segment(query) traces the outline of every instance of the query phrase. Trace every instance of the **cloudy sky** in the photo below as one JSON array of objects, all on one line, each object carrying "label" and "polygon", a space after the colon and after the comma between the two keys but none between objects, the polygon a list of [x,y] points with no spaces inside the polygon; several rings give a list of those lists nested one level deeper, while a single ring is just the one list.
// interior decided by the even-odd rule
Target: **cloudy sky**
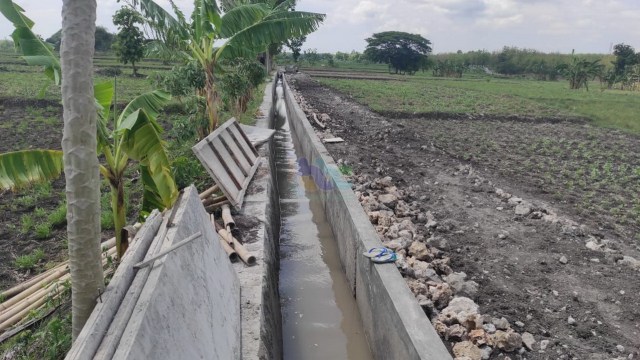
[{"label": "cloudy sky", "polygon": [[[612,44],[624,42],[633,46],[640,52],[640,0],[392,0],[298,0],[298,9],[323,13],[327,14],[327,20],[317,32],[309,36],[304,48],[315,48],[321,52],[349,51],[353,50],[362,51],[366,45],[364,39],[375,32],[394,30],[418,33],[431,40],[434,46],[434,52],[464,51],[481,49],[496,50],[506,45],[530,48],[551,52],[569,52],[573,49],[580,53],[593,52],[608,53]],[[60,28],[60,18],[61,0],[14,0],[26,10],[26,14],[36,22],[35,31],[46,38]],[[98,24],[114,30],[110,17],[121,6],[114,0],[98,0]],[[7,38],[12,30],[11,25],[0,16],[0,38]],[[192,0],[176,0],[177,4],[187,11],[191,9]],[[162,4],[166,4],[167,0],[157,0]]]}]

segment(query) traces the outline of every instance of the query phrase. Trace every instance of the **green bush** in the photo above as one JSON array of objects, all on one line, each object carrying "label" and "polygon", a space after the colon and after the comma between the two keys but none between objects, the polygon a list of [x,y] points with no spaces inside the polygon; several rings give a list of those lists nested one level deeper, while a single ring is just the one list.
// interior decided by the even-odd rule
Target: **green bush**
[{"label": "green bush", "polygon": [[67,207],[66,202],[62,202],[59,206],[50,213],[47,218],[48,222],[54,227],[62,225],[66,223],[66,221]]},{"label": "green bush", "polygon": [[14,260],[14,264],[18,269],[25,270],[30,270],[34,268],[40,260],[44,258],[45,254],[42,249],[36,249],[29,254],[19,256]]},{"label": "green bush", "polygon": [[122,71],[120,67],[119,67],[113,66],[115,67],[109,67],[101,69],[98,69],[96,72],[97,75],[100,75],[108,77],[115,77],[120,76],[122,75]]},{"label": "green bush", "polygon": [[50,223],[46,222],[39,224],[35,226],[35,232],[36,238],[41,239],[45,239],[51,237],[52,228]]}]

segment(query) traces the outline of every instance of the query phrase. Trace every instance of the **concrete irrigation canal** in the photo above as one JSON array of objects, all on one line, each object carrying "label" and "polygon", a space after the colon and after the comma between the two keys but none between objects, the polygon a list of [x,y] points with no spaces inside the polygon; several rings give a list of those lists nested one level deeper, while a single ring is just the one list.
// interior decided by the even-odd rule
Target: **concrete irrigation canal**
[{"label": "concrete irrigation canal", "polygon": [[[257,127],[276,129],[275,136],[257,149],[263,159],[247,190],[242,207],[234,216],[246,249],[256,257],[257,264],[249,267],[241,263],[230,263],[194,187],[185,188],[175,208],[162,214],[155,212],[132,241],[131,256],[125,256],[67,359],[346,359],[406,360],[411,359],[447,360],[452,358],[394,264],[375,264],[361,254],[368,249],[381,246],[381,242],[354,194],[291,94],[285,79],[276,77],[267,87]],[[149,266],[136,268],[142,262]]]},{"label": "concrete irrigation canal", "polygon": [[[286,113],[277,115],[275,123],[277,131],[274,141],[274,153],[281,222],[280,239],[280,263],[279,292],[281,299],[283,319],[283,359],[372,359],[365,337],[359,312],[341,265],[338,248],[331,228],[325,216],[318,188],[311,175],[309,165],[301,154],[299,145],[293,143]],[[277,87],[277,94],[282,94],[282,87]]]}]

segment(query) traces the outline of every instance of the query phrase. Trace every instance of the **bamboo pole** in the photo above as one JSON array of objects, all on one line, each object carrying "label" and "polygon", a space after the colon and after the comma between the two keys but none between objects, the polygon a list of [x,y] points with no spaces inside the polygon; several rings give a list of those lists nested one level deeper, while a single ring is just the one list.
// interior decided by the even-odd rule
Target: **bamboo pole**
[{"label": "bamboo pole", "polygon": [[218,223],[214,221],[212,221],[213,224],[216,230],[216,231],[220,236],[228,245],[232,247],[233,241],[232,234],[225,229]]},{"label": "bamboo pole", "polygon": [[[64,266],[68,265],[68,261],[66,261],[32,278],[9,289],[2,292],[1,297],[5,299],[9,299],[23,291],[29,288],[33,285],[51,274],[60,268]],[[0,310],[2,310],[3,306],[6,302],[1,304],[0,305]]]},{"label": "bamboo pole", "polygon": [[255,256],[251,255],[241,243],[229,232],[216,222],[214,224],[218,233],[224,240],[228,242],[230,246],[234,249],[239,257],[248,265],[253,265],[257,262]]},{"label": "bamboo pole", "polygon": [[225,201],[220,201],[222,202],[212,204],[206,207],[206,210],[211,212],[224,205],[226,205],[230,204],[230,201],[228,200],[223,200]]},{"label": "bamboo pole", "polygon": [[[30,286],[1,304],[0,305],[0,314],[4,313],[11,306],[41,289],[49,283],[54,281],[69,272],[68,266],[68,262],[64,262],[51,270],[57,270],[50,273],[46,277],[35,282],[30,282],[32,286]],[[111,256],[115,255],[115,242],[113,247],[107,250],[106,254],[107,256]],[[106,256],[103,258],[103,266],[106,266]]]},{"label": "bamboo pole", "polygon": [[39,299],[44,297],[45,298],[62,282],[63,282],[70,278],[70,274],[66,274],[50,284],[40,290],[25,298],[14,306],[6,311],[0,315],[0,323],[5,321],[21,311],[35,302]]},{"label": "bamboo pole", "polygon": [[[224,250],[227,254],[231,262],[237,262],[239,258],[237,253],[226,240],[222,238],[222,234],[219,238],[219,241],[222,246]],[[211,214],[210,216],[210,220],[212,225],[217,231],[215,220],[213,215]]]},{"label": "bamboo pole", "polygon": [[255,264],[256,260],[255,256],[251,255],[241,243],[234,237],[232,237],[233,245],[234,250],[236,251],[238,255],[247,265],[251,266]]},{"label": "bamboo pole", "polygon": [[218,185],[214,185],[200,194],[199,195],[200,199],[203,200],[205,199],[219,190],[219,186]]},{"label": "bamboo pole", "polygon": [[207,198],[202,201],[203,206],[207,206],[213,204],[226,200],[226,196],[224,195],[220,195],[222,196],[215,197],[211,197]]},{"label": "bamboo pole", "polygon": [[69,271],[68,267],[64,267],[46,277],[33,285],[27,289],[21,292],[15,296],[1,304],[0,303],[0,308],[3,312],[11,306],[32,294],[39,290],[44,285],[59,278]]},{"label": "bamboo pole", "polygon": [[231,215],[231,213],[229,205],[228,204],[222,206],[222,219],[226,230],[230,232],[231,232],[231,230],[235,228],[235,223]]},{"label": "bamboo pole", "polygon": [[[0,331],[4,331],[11,326],[17,323],[21,320],[33,310],[45,304],[48,299],[45,295],[39,299],[9,319],[1,323],[0,324]],[[61,295],[57,294],[51,299],[56,299]]]}]

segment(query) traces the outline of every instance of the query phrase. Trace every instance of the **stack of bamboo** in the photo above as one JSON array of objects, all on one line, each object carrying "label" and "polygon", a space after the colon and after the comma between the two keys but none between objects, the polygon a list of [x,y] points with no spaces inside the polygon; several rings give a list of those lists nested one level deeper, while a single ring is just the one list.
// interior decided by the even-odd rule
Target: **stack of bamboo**
[{"label": "stack of bamboo", "polygon": [[200,194],[203,205],[208,212],[212,212],[216,209],[221,208],[222,219],[225,226],[223,226],[216,222],[212,213],[210,216],[210,220],[219,236],[220,243],[227,254],[231,262],[237,262],[239,258],[248,265],[253,265],[257,262],[255,256],[251,255],[242,244],[233,236],[232,232],[235,228],[235,223],[230,212],[229,202],[224,195],[218,196],[214,194],[220,189],[216,184]]},{"label": "stack of bamboo", "polygon": [[217,196],[216,193],[220,190],[218,185],[214,185],[200,194],[200,198],[204,207],[209,212],[211,212],[222,206],[227,205],[231,202],[227,199],[225,195],[221,195]]},{"label": "stack of bamboo", "polygon": [[[12,326],[20,323],[26,320],[27,316],[34,310],[39,312],[48,306],[47,302],[59,299],[64,294],[65,282],[70,281],[69,262],[65,261],[51,269],[9,289],[1,292],[0,297],[5,300],[0,304],[0,333],[4,332]],[[116,256],[115,237],[101,244],[103,248],[102,263],[103,267],[107,267],[108,263],[108,258]],[[105,276],[113,270],[109,268],[105,271]]]}]

